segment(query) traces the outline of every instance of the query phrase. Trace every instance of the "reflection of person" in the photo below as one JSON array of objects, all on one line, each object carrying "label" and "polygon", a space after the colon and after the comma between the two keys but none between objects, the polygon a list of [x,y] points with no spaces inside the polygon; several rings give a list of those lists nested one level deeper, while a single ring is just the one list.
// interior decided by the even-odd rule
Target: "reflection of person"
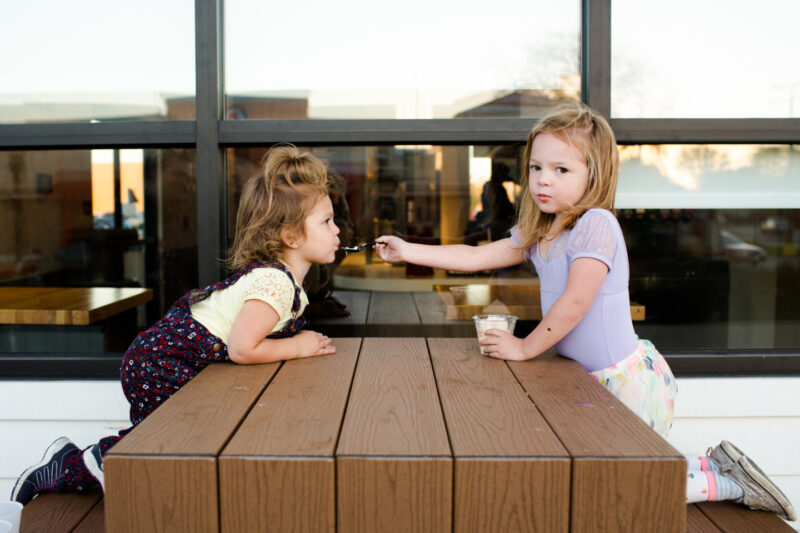
[{"label": "reflection of person", "polygon": [[[263,176],[252,177],[243,191],[238,212],[236,233],[231,255],[232,276],[200,290],[191,291],[176,302],[163,318],[135,339],[123,358],[121,376],[123,390],[131,406],[131,420],[134,427],[211,362],[231,361],[242,364],[253,364],[335,353],[330,338],[312,331],[302,331],[304,320],[300,317],[308,301],[301,285],[311,264],[332,262],[339,247],[338,230],[333,221],[333,210],[326,186],[327,174],[324,164],[315,157],[292,146],[282,146],[272,150],[265,161]],[[98,483],[103,486],[103,454],[129,432],[130,428],[103,439],[82,451],[66,437],[59,438],[47,449],[42,460],[25,471],[17,481],[12,492],[12,499],[26,504],[37,494],[44,492],[81,491]]]},{"label": "reflection of person", "polygon": [[491,178],[483,186],[481,197],[482,210],[481,215],[481,224],[487,232],[490,240],[495,241],[507,236],[507,232],[512,227],[515,212],[514,207],[509,198],[503,182],[511,180],[509,167],[502,162],[493,160]]},{"label": "reflection of person", "polygon": [[489,180],[483,185],[481,195],[481,210],[474,214],[474,220],[468,221],[465,233],[465,244],[475,244],[480,240],[486,239],[496,241],[508,236],[508,231],[513,224],[515,209],[503,184],[507,181],[512,181],[511,170],[506,163],[497,159],[492,159],[492,172]]},{"label": "reflection of person", "polygon": [[[649,341],[637,339],[631,322],[628,289],[629,266],[625,244],[619,224],[612,211],[617,181],[618,155],[614,134],[605,119],[582,104],[575,103],[558,108],[540,120],[527,139],[524,175],[525,180],[518,221],[509,238],[477,247],[462,245],[430,246],[408,243],[396,237],[380,236],[379,255],[388,262],[405,261],[441,268],[473,271],[511,266],[531,258],[540,278],[543,319],[527,337],[523,339],[494,328],[480,344],[490,356],[508,360],[531,360],[554,345],[559,353],[576,361],[659,434],[666,436],[671,427],[677,387],[667,362]],[[794,519],[794,509],[779,489],[731,444],[725,441],[708,456],[689,456],[687,502],[731,499]]]}]

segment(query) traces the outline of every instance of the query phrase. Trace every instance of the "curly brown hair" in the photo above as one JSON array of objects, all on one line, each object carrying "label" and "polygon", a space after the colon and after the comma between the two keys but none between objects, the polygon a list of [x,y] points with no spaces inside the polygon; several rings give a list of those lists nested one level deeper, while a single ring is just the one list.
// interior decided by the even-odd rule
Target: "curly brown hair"
[{"label": "curly brown hair", "polygon": [[[567,229],[571,229],[588,209],[595,208],[613,209],[618,177],[619,157],[615,136],[608,122],[598,113],[583,103],[571,102],[557,107],[541,118],[529,134],[524,157],[522,188],[517,218],[517,223],[520,229],[520,247],[525,250],[535,245],[546,235],[555,236]],[[558,227],[552,227],[555,215],[538,210],[530,195],[529,179],[532,144],[536,136],[543,133],[551,134],[576,148],[582,155],[588,170],[588,182],[586,191],[576,205],[572,206]]]},{"label": "curly brown hair", "polygon": [[235,237],[229,256],[229,268],[233,271],[238,271],[251,262],[279,259],[284,246],[283,236],[285,231],[292,235],[304,235],[306,218],[320,199],[328,194],[328,175],[326,165],[315,156],[292,145],[281,145],[272,148],[266,155],[263,164],[263,173],[252,177],[244,187],[237,212]]}]

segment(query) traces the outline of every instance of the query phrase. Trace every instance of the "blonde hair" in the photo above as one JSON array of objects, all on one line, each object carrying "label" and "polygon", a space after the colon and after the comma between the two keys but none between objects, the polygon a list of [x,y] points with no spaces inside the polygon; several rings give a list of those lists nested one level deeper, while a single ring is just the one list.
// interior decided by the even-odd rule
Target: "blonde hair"
[{"label": "blonde hair", "polygon": [[[583,103],[572,102],[558,106],[542,117],[529,134],[524,155],[522,189],[517,217],[517,223],[520,229],[520,248],[527,249],[535,245],[546,235],[557,235],[567,229],[571,229],[588,209],[595,208],[613,209],[618,177],[619,158],[615,136],[608,122],[598,113]],[[578,203],[568,209],[557,227],[552,227],[556,215],[540,211],[531,198],[529,182],[532,145],[536,136],[544,133],[552,134],[577,149],[583,157],[588,170],[588,181],[586,190]]]},{"label": "blonde hair", "polygon": [[293,235],[304,235],[306,218],[320,199],[328,194],[327,169],[324,163],[307,151],[303,151],[292,145],[281,145],[270,149],[263,162],[263,173],[252,177],[246,184],[242,193],[237,214],[235,238],[229,256],[229,268],[236,272],[251,262],[279,259],[284,246],[282,232],[286,231]]}]

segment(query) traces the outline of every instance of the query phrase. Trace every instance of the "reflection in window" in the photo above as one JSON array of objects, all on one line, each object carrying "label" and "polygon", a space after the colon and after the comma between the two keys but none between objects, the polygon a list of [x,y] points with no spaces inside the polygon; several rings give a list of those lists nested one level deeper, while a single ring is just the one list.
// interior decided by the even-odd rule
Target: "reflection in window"
[{"label": "reflection in window", "polygon": [[[6,22],[0,35],[0,49],[14,52],[3,55],[3,79],[0,91],[0,123],[85,122],[96,120],[137,120],[194,119],[194,111],[194,3],[188,0],[163,1],[143,0],[134,5],[96,0],[84,0],[78,9],[71,3],[47,2],[45,12],[41,3],[18,2],[4,11]],[[175,116],[177,106],[181,108],[179,116]]]},{"label": "reflection in window", "polygon": [[796,145],[664,145],[621,147],[621,168],[617,199],[618,214],[627,241],[631,266],[631,298],[646,306],[647,320],[638,333],[669,350],[708,348],[755,349],[796,347],[800,342],[797,326],[800,316],[800,224],[800,198],[796,188],[800,175]]},{"label": "reflection in window", "polygon": [[611,4],[612,40],[611,45],[611,115],[616,118],[746,118],[750,117],[783,118],[800,116],[800,75],[789,57],[780,51],[799,49],[800,39],[794,23],[800,16],[800,3],[790,0],[765,0],[752,10],[748,2],[724,0],[653,2],[641,2],[634,0],[614,0]]},{"label": "reflection in window", "polygon": [[[81,287],[146,287],[154,290],[154,300],[134,320],[134,330],[157,319],[177,297],[196,285],[196,193],[193,150],[180,149],[84,150],[0,152],[0,224],[5,230],[0,235],[0,289],[4,286]],[[132,338],[111,339],[114,349],[124,349]],[[52,346],[68,351],[70,347]],[[17,347],[24,352],[24,343]]]},{"label": "reflection in window", "polygon": [[[631,270],[630,293],[632,302],[644,308],[644,320],[634,322],[637,333],[669,352],[685,350],[790,348],[800,346],[800,203],[796,202],[787,184],[799,182],[793,146],[685,147],[624,147],[617,214],[627,242]],[[523,155],[521,146],[373,146],[312,148],[345,183],[346,210],[339,210],[339,227],[348,226],[352,242],[361,243],[389,232],[417,242],[478,244],[503,237],[512,221],[507,208],[517,202]],[[386,265],[370,250],[340,257],[329,273],[332,285],[321,284],[323,299],[332,292],[353,316],[348,316],[332,302],[321,314],[339,324],[361,320],[364,327],[358,334],[474,335],[464,305],[481,301],[479,310],[501,311],[523,304],[521,297],[537,305],[535,289],[538,281],[528,265],[501,271],[465,274],[409,265]],[[244,180],[259,172],[259,163],[266,150],[261,148],[228,149],[229,214],[232,218]],[[516,333],[525,334],[534,323],[521,320]],[[637,191],[644,181],[649,193]],[[536,313],[525,305],[519,312]],[[352,330],[331,330],[348,335]],[[403,324],[407,329],[387,328]]]},{"label": "reflection in window", "polygon": [[[228,119],[336,118],[347,119],[416,119],[470,117],[537,117],[556,100],[579,99],[580,3],[507,0],[479,10],[470,5],[414,0],[390,8],[362,0],[335,3],[313,2],[304,5],[310,15],[304,19],[301,38],[296,25],[281,23],[297,18],[296,7],[288,3],[233,0],[225,2],[225,81]],[[254,52],[291,49],[290,53],[267,53],[263,62],[253,62]],[[264,21],[270,21],[269,30],[265,31]]]}]

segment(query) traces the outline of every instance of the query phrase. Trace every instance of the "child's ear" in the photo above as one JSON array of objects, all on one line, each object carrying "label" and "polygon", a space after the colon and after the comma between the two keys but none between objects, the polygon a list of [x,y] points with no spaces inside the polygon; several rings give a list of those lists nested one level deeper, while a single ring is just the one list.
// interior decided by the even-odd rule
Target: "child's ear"
[{"label": "child's ear", "polygon": [[299,240],[295,232],[293,232],[288,229],[281,229],[281,239],[286,247],[294,249],[299,246]]}]

